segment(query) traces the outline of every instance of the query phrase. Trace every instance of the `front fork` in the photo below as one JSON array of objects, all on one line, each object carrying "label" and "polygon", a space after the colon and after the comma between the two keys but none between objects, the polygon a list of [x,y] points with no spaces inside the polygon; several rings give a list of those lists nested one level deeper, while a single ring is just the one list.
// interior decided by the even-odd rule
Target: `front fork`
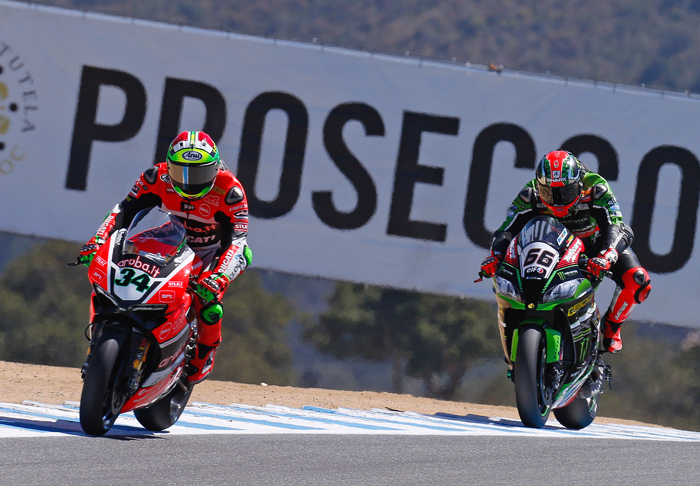
[{"label": "front fork", "polygon": [[[126,391],[127,396],[132,396],[137,391],[141,381],[151,342],[148,337],[136,332],[132,331],[130,335],[130,343],[131,355],[129,361],[129,365],[125,372]],[[85,337],[89,340],[89,344],[85,361],[81,369],[81,378],[84,379],[90,363],[90,358],[95,345],[99,340],[106,323],[101,323],[93,322],[86,327],[85,332]]]}]

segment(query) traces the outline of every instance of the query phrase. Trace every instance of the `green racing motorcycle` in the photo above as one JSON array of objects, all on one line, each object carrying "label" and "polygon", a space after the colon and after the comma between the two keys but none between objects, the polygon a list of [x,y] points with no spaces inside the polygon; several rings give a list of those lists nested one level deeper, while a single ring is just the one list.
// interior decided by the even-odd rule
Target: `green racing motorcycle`
[{"label": "green racing motorcycle", "polygon": [[603,278],[596,278],[585,271],[586,258],[582,241],[570,232],[555,218],[539,216],[532,219],[512,241],[493,279],[493,288],[498,304],[498,322],[505,360],[509,367],[508,376],[514,383],[518,413],[525,427],[543,428],[551,411],[562,426],[573,429],[581,429],[591,424],[597,414],[599,396],[603,392],[605,381],[611,381],[611,368],[602,360],[598,346],[600,331],[600,318],[594,295]]}]

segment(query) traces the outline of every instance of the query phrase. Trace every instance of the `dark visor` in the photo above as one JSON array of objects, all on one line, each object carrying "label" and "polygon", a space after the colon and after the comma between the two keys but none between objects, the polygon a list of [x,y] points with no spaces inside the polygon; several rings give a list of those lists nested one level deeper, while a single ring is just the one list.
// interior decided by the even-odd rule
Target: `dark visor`
[{"label": "dark visor", "polygon": [[169,164],[169,174],[172,181],[173,185],[180,189],[186,194],[195,195],[210,187],[217,174],[218,164],[215,162],[199,165],[195,165],[189,164],[185,165],[170,161]]},{"label": "dark visor", "polygon": [[563,207],[570,204],[580,195],[580,191],[578,183],[574,183],[566,186],[558,187],[552,187],[540,184],[538,184],[538,187],[541,199],[548,205],[558,207]]}]

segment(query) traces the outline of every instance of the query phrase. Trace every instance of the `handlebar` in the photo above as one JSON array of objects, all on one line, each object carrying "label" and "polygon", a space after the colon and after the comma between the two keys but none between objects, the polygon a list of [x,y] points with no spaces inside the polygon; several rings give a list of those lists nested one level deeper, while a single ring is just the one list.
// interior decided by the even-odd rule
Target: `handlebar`
[{"label": "handlebar", "polygon": [[[588,261],[590,260],[589,258],[584,256],[579,259],[578,264],[580,270],[587,275],[597,278],[605,277],[613,279],[613,273],[609,271],[602,271],[599,277],[597,277],[587,270]],[[475,283],[479,283],[483,281],[487,276],[481,269],[478,273],[479,278],[473,281]]]}]

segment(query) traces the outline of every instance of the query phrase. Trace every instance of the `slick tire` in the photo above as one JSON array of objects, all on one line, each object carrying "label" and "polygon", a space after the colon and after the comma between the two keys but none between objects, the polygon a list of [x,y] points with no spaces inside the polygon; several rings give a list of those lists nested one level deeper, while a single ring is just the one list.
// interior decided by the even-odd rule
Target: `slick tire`
[{"label": "slick tire", "polygon": [[540,428],[544,426],[549,416],[550,411],[549,404],[545,403],[544,394],[544,382],[543,377],[546,360],[546,338],[544,330],[538,327],[523,328],[519,333],[514,372],[516,403],[520,418],[525,426],[535,428]]},{"label": "slick tire", "polygon": [[177,421],[184,410],[193,389],[192,385],[188,387],[178,383],[169,393],[148,407],[135,410],[134,414],[139,423],[148,430],[159,431],[169,428]]},{"label": "slick tire", "polygon": [[580,398],[577,396],[573,401],[564,407],[557,409],[553,411],[556,419],[566,428],[579,430],[584,428],[591,424],[597,415],[598,402],[599,396],[592,397],[588,399]]},{"label": "slick tire", "polygon": [[119,357],[121,346],[125,339],[124,335],[106,328],[100,339],[93,349],[89,359],[87,371],[85,375],[80,404],[80,423],[83,430],[89,435],[102,436],[111,428],[119,414],[127,398],[118,392],[118,383],[121,375],[124,359]]}]

